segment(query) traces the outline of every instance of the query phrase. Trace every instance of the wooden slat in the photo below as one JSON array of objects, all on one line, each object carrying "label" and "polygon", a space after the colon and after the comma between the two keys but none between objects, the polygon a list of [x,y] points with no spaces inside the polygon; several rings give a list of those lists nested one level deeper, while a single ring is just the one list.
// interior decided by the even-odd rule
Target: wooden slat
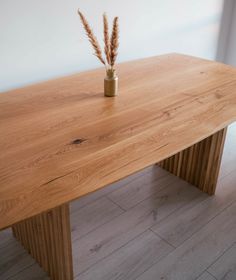
[{"label": "wooden slat", "polygon": [[[121,89],[117,98],[104,98],[102,90],[104,70],[100,69],[0,94],[0,148],[2,152],[0,156],[0,230],[22,220],[56,207],[101,188],[144,168],[169,157],[189,147],[225,127],[236,119],[236,69],[214,62],[177,54],[171,54],[117,65]],[[166,161],[170,169],[173,161]]]},{"label": "wooden slat", "polygon": [[[227,128],[226,128],[219,131],[198,143],[170,157],[165,160],[158,163],[159,166],[179,177],[196,186],[204,192],[213,195],[215,192],[222,156],[224,145]],[[182,160],[176,160],[176,158],[182,158]]]},{"label": "wooden slat", "polygon": [[68,204],[64,205],[16,224],[12,227],[14,236],[18,239],[23,246],[49,275],[51,280],[72,280],[73,278],[72,258],[71,237],[69,215],[69,209]]}]

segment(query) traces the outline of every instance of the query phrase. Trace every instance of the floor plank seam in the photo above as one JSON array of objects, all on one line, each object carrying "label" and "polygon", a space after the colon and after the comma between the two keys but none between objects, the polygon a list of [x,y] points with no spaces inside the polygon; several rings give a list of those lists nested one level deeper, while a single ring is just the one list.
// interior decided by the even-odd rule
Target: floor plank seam
[{"label": "floor plank seam", "polygon": [[[154,266],[160,262],[165,258],[169,256],[168,255],[172,254],[176,249],[177,248],[174,249],[168,253],[164,256],[162,257],[157,261],[144,270],[143,272],[138,275],[137,276],[134,280],[136,280],[147,271]],[[164,278],[163,280],[165,280]]]},{"label": "floor plank seam", "polygon": [[[72,204],[76,202],[78,200],[73,201],[69,203],[70,205],[70,209],[71,213],[73,213],[82,209],[93,203],[102,198],[105,197],[105,194],[89,202],[84,205],[79,207],[80,208],[75,209],[71,209],[73,208]],[[84,196],[77,198],[79,199],[83,197]]]},{"label": "floor plank seam", "polygon": [[[142,234],[146,231],[148,230],[153,232],[150,228],[150,227],[146,229],[127,242],[123,244],[123,245],[116,249],[114,251],[100,259],[91,266],[88,268],[82,271],[78,274],[77,273],[76,277],[81,274],[85,272],[95,265],[96,264],[103,260],[105,258],[111,255],[126,245],[130,242],[132,241]],[[176,209],[175,209],[171,212],[165,217],[161,219],[158,223],[161,222],[166,219],[176,211],[180,210],[181,208],[185,207],[185,205],[181,205],[183,206],[180,206]],[[160,238],[165,242],[170,245],[173,249],[177,249],[171,244],[170,244],[164,240],[159,235],[158,237]],[[127,212],[133,208],[134,207],[141,203],[142,201],[140,202],[128,210],[126,212]],[[125,214],[125,212],[119,215],[120,217],[123,214]],[[151,227],[155,225],[155,223],[151,225]],[[72,241],[75,241],[73,242],[80,240],[78,239]],[[104,225],[110,222],[107,222],[102,225]],[[100,225],[98,228],[101,227]],[[170,185],[172,184],[167,184]],[[157,194],[159,191],[158,189],[158,191]]]},{"label": "floor plank seam", "polygon": [[124,212],[120,213],[113,217],[112,218],[112,219],[101,224],[91,230],[77,238],[73,239],[73,235],[72,233],[72,238],[73,242],[77,242],[79,240],[83,238],[87,235],[96,230],[100,227],[101,227],[110,222],[114,219],[119,217],[120,216],[125,213],[125,211],[126,210],[120,209],[123,210]]},{"label": "floor plank seam", "polygon": [[148,229],[152,232],[162,240],[169,245],[174,249],[178,248],[176,247],[164,238],[150,228]]},{"label": "floor plank seam", "polygon": [[11,242],[9,242],[9,243],[4,245],[0,247],[0,251],[2,249],[4,249],[8,246],[9,246],[10,243],[15,242],[17,241],[15,240],[11,240]]},{"label": "floor plank seam", "polygon": [[199,274],[201,275],[198,275],[195,279],[195,280],[199,280],[203,275],[207,273],[208,274],[214,278],[215,280],[219,280],[217,279],[206,270],[204,270],[204,271]]},{"label": "floor plank seam", "polygon": [[[208,221],[207,222],[206,224],[202,225],[199,229],[194,232],[186,239],[175,248],[177,248],[181,246],[194,235],[197,233],[206,226],[207,226],[208,222],[209,223],[223,212],[228,208],[232,206],[235,202],[236,204],[236,201],[234,201],[228,205],[224,208],[217,214]],[[162,220],[158,222],[158,223],[162,221]],[[177,208],[176,212],[178,210]]]},{"label": "floor plank seam", "polygon": [[215,259],[206,269],[206,271],[210,274],[215,278],[217,279],[215,280],[221,280],[219,279],[218,279],[213,275],[212,274],[210,271],[207,270],[218,261],[222,256],[236,244],[236,241],[234,242],[222,252],[222,254]]},{"label": "floor plank seam", "polygon": [[[79,276],[84,273],[90,269],[95,265],[102,261],[104,259],[110,256],[125,246],[129,243],[133,241],[135,239],[142,235],[146,232],[151,231],[153,234],[153,231],[149,229],[146,230],[128,242],[105,257],[101,259],[95,263],[87,269],[83,271],[76,275],[75,276],[75,280],[79,280],[79,278],[76,278]],[[151,268],[152,266],[156,264],[164,258],[166,257],[176,249],[170,244],[169,244],[166,242],[169,246],[170,245],[173,250],[172,250],[162,257],[156,262],[148,267],[144,271],[137,275],[137,277],[133,280],[135,280],[147,270]],[[165,242],[162,238],[161,240]],[[160,238],[159,235],[158,237]]]},{"label": "floor plank seam", "polygon": [[[126,210],[125,209],[123,213],[121,213],[114,218],[116,218],[122,215],[123,215],[129,211],[130,211],[137,206],[143,202],[145,200],[150,198],[145,198],[145,199],[139,202],[135,205],[130,208],[131,209]],[[179,206],[179,207],[175,209],[171,212],[165,217],[161,219],[158,223],[163,221],[163,220],[167,218],[176,211],[177,211],[183,207],[185,207],[184,204],[183,206]],[[110,223],[110,221],[107,221],[101,225],[99,225],[96,229],[97,229],[105,225],[106,224]],[[73,239],[73,242],[76,242],[82,238],[83,237],[78,237],[80,238]],[[167,187],[174,183],[173,182],[163,187],[164,190],[164,187]],[[161,189],[157,191],[154,195],[158,194],[162,189]],[[157,223],[153,223],[151,226],[151,227],[155,225]],[[90,233],[95,230],[95,229],[94,229],[90,231]],[[132,240],[137,237],[136,235]],[[145,231],[150,228],[148,228],[143,231]],[[85,236],[84,234],[83,238]]]},{"label": "floor plank seam", "polygon": [[[129,211],[123,208],[123,207],[113,200],[112,201],[112,197],[111,199],[108,195],[105,195],[106,198],[117,206],[122,210],[125,212]],[[123,214],[122,212],[121,214]]]},{"label": "floor plank seam", "polygon": [[[31,267],[36,265],[40,267],[40,270],[41,268],[43,272],[44,272],[41,266],[39,266],[39,264],[35,261],[33,257],[32,258],[34,261],[35,262],[29,265],[30,266],[25,267],[9,277],[8,277],[4,280],[9,280],[13,278],[24,271],[30,268]],[[28,254],[26,250],[23,248],[24,249],[26,254]],[[45,273],[46,275],[46,272]]]},{"label": "floor plank seam", "polygon": [[[97,261],[92,265],[88,268],[80,272],[79,274],[75,275],[76,277],[85,272],[105,258],[111,255],[126,245],[130,242],[132,241],[145,232],[145,231],[150,230],[150,227],[146,229],[139,234],[137,235],[127,242],[123,244],[123,245],[116,249],[114,251],[107,255]],[[158,223],[161,222],[166,219],[176,211],[180,210],[182,208],[186,206],[184,205],[182,205],[175,209],[171,212],[165,217],[161,219]],[[132,209],[143,202],[146,199],[149,199],[147,198],[144,199],[131,208],[125,212],[120,214],[119,216],[123,215],[124,214]],[[159,189],[154,195],[158,193],[158,192],[162,190],[163,189]],[[76,239],[72,241],[74,242],[79,240],[80,239]],[[155,225],[157,223],[153,223],[151,226],[151,227]],[[169,186],[173,184],[173,182],[169,184],[167,185]],[[171,247],[175,248],[174,246],[170,244],[171,246]],[[110,222],[107,222],[102,225],[104,225]],[[168,186],[166,185],[167,186],[163,186],[163,188]],[[98,228],[101,227],[100,225]],[[139,277],[141,275],[140,273]]]},{"label": "floor plank seam", "polygon": [[[152,267],[159,263],[162,259],[166,258],[169,254],[171,254],[177,249],[182,246],[183,246],[184,243],[188,240],[194,235],[199,232],[199,230],[200,230],[204,227],[214,219],[223,211],[225,210],[235,203],[236,203],[236,202],[234,202],[232,203],[225,208],[218,214],[213,218],[206,224],[197,231],[194,233],[188,238],[183,242],[176,248],[172,251],[170,252],[165,256],[159,260],[150,267],[147,269],[133,280],[136,280],[143,274]],[[209,267],[215,262],[229,249],[233,246],[236,242],[234,242],[225,250],[224,250],[222,254],[218,257],[217,258],[217,259],[206,268],[201,272],[203,273],[206,269],[208,273],[208,271]],[[200,272],[200,275],[198,277],[202,274]]]},{"label": "floor plank seam", "polygon": [[[186,207],[186,205],[182,205],[175,209],[171,212],[165,217],[160,220],[149,227],[151,228],[155,226],[164,221],[164,220],[169,218],[169,215],[170,217],[173,213],[178,211],[181,210],[181,209]],[[177,248],[184,243],[187,239],[185,241],[176,247],[174,248]],[[201,203],[207,199],[209,198],[207,197],[202,201],[198,203]],[[197,203],[196,205],[194,205],[190,208],[195,207],[196,207]],[[188,239],[194,234],[196,233],[194,232]],[[173,244],[172,246],[174,246]]]},{"label": "floor plank seam", "polygon": [[106,258],[110,256],[115,253],[115,252],[119,250],[128,244],[135,239],[142,235],[146,232],[150,230],[148,229],[146,229],[132,239],[125,243],[121,246],[113,251],[109,254],[100,259],[84,270],[80,272],[74,276],[75,278],[82,274],[83,273],[84,273],[100,262]]},{"label": "floor plank seam", "polygon": [[[121,208],[125,211],[128,211],[132,209],[147,199],[148,199],[152,196],[157,194],[158,192],[162,191],[165,187],[169,187],[171,185],[175,183],[176,182],[171,182],[167,184],[162,186],[162,187],[155,192],[153,193],[141,200],[139,202],[127,209],[125,209]],[[116,204],[117,204],[113,199],[109,197],[110,200]],[[175,175],[171,174],[171,175],[176,177]],[[108,195],[112,194],[110,193],[108,194],[106,195]],[[169,176],[169,174],[165,175],[168,176]],[[155,180],[158,181],[158,180],[159,179]]]},{"label": "floor plank seam", "polygon": [[[71,212],[74,212],[79,210],[85,207],[86,207],[91,204],[104,197],[106,197],[117,190],[116,189],[114,190],[108,191],[104,194],[97,198],[96,198],[93,200],[80,207],[75,210],[72,209],[72,203],[76,201],[76,200],[72,202],[70,202],[70,206]],[[127,182],[123,185],[118,188],[122,188],[127,186],[126,185],[134,181],[139,178],[148,174],[152,172],[152,170],[147,171],[145,174],[136,175],[138,176],[134,178],[133,178],[129,181]],[[104,188],[108,188],[112,186],[108,185]],[[93,193],[89,194],[87,195],[93,195],[91,194]],[[125,211],[127,210],[123,209],[121,210],[125,210]],[[77,201],[79,199],[78,197]]]},{"label": "floor plank seam", "polygon": [[212,273],[207,270],[206,269],[207,273],[209,273],[215,280],[219,280],[221,279],[216,278]]},{"label": "floor plank seam", "polygon": [[[137,276],[134,280],[136,280],[147,271],[151,268],[156,265],[163,259],[167,257],[171,254],[177,249],[185,243],[189,238],[187,239],[176,248],[172,251],[167,254],[167,255],[160,259],[151,266],[148,268],[143,272]],[[226,253],[236,242],[233,242],[228,248],[224,250],[222,254],[216,258],[217,259],[213,261],[215,262],[213,262],[199,274],[195,280],[199,280],[197,279],[206,271],[210,274],[208,270],[210,266],[214,264],[221,256],[222,258],[222,255]],[[198,232],[197,230],[191,237]],[[218,280],[217,278],[212,275],[216,280]],[[217,215],[213,218],[215,218],[219,215]],[[236,203],[236,202],[232,203],[231,205],[235,203]],[[227,208],[230,207],[229,205]]]},{"label": "floor plank seam", "polygon": [[[196,207],[200,204],[203,203],[208,200],[212,198],[211,197],[207,195],[206,197],[203,197],[201,201],[197,202],[193,205],[189,207],[185,206],[184,206],[177,210],[180,210],[185,207],[187,207],[186,212],[187,211],[190,210]],[[189,238],[198,231],[198,229],[195,233],[194,231],[191,236],[190,236],[181,243],[180,244],[176,246],[176,245],[170,243],[170,245],[174,247],[174,248],[178,248],[180,246]],[[154,233],[155,233],[161,238],[165,240],[165,238],[161,235],[160,235],[153,230],[151,229]],[[151,228],[155,226],[158,226],[159,222],[153,226],[151,226]],[[202,226],[202,228],[206,225],[207,225],[208,222]],[[163,221],[165,220],[161,220],[160,223]],[[201,229],[200,227],[199,231]],[[167,239],[166,242],[168,242]]]},{"label": "floor plank seam", "polygon": [[216,193],[217,191],[217,187],[219,187],[219,183],[228,176],[230,176],[234,173],[236,172],[236,169],[233,170],[228,173],[224,175],[219,177],[218,183],[216,189]]},{"label": "floor plank seam", "polygon": [[[167,184],[162,187],[155,192],[151,194],[152,195],[146,197],[142,200],[140,201],[136,204],[129,208],[130,209],[124,210],[127,212],[131,210],[140,204],[144,201],[148,199],[150,199],[150,197],[155,196],[161,191],[165,188],[166,188],[172,185],[173,184],[177,183],[175,182],[171,182]],[[171,174],[171,175],[176,177],[175,175]],[[181,179],[177,177],[177,178],[181,180]],[[112,202],[114,202],[113,199]]]}]

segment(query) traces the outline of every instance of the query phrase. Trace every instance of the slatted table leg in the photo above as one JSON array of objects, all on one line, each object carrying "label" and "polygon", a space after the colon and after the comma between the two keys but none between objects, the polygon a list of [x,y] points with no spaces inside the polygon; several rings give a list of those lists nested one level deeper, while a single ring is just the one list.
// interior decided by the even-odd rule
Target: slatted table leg
[{"label": "slatted table leg", "polygon": [[23,221],[13,226],[12,227],[13,233],[16,238],[48,274],[51,280],[73,280],[72,250],[71,243],[70,218],[69,215],[69,205],[66,204],[46,212]]},{"label": "slatted table leg", "polygon": [[158,165],[177,176],[189,182],[210,195],[213,195],[215,192],[221,161],[224,145],[227,128],[225,128],[212,135],[198,143],[158,163]]}]

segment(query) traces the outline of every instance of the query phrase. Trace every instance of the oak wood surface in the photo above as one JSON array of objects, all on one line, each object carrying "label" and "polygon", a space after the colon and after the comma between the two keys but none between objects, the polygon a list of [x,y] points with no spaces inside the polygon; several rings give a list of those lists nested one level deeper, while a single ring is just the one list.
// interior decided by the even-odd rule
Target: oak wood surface
[{"label": "oak wood surface", "polygon": [[[104,225],[102,218],[99,226],[78,239],[72,238],[73,242],[74,271],[75,279],[81,280],[86,279],[116,279],[129,280],[140,271],[145,271],[155,263],[154,266],[164,257],[170,265],[169,270],[182,272],[180,279],[184,278],[187,270],[193,273],[193,277],[186,275],[191,279],[196,280],[196,272],[198,276],[197,280],[203,279],[199,276],[207,269],[205,265],[198,264],[215,263],[214,270],[208,269],[213,276],[215,271],[219,277],[222,272],[231,274],[232,269],[236,262],[236,251],[230,246],[236,243],[236,235],[231,239],[231,230],[222,224],[217,223],[209,230],[208,223],[220,219],[219,214],[225,213],[232,203],[236,202],[236,192],[235,183],[236,177],[235,166],[236,152],[235,145],[236,123],[228,128],[222,164],[220,177],[218,183],[216,195],[209,196],[177,177],[155,165],[149,167],[126,178],[72,202],[71,207],[71,225],[76,231],[85,225],[85,220],[92,229],[95,220],[90,219],[91,208],[96,208],[96,215],[104,213],[104,198],[112,198],[120,206],[126,205],[127,210],[114,220],[113,213]],[[43,280],[49,279],[46,275],[11,235],[11,230],[7,229],[0,232],[0,280],[25,280],[33,278]],[[185,241],[189,250],[180,251],[184,254],[175,254],[175,261],[179,264],[173,267],[168,256],[169,252],[167,244],[174,245],[173,252],[179,247],[183,248]],[[155,240],[154,236],[148,234],[149,230],[157,232],[162,241]],[[169,179],[170,187],[162,183],[164,172]],[[202,235],[206,227],[208,228],[204,238],[196,242],[196,236]],[[223,240],[229,239],[229,243],[225,241],[222,247],[221,229],[224,233]],[[126,199],[124,191],[130,199],[130,207],[127,200],[123,204],[122,199]],[[229,222],[235,228],[235,214]],[[78,219],[74,219],[81,210],[84,216],[78,215]],[[195,259],[189,258],[189,253],[195,255]],[[134,184],[138,192],[134,197]],[[76,232],[72,230],[72,237],[76,236]],[[200,247],[200,251],[196,255],[196,250]],[[153,185],[154,177],[158,180]],[[221,268],[216,272],[215,267]],[[117,191],[123,189],[123,193]],[[213,254],[210,247],[213,246]],[[217,249],[217,257],[214,256]],[[147,187],[152,184],[152,188]],[[192,252],[192,247],[196,247]],[[85,272],[84,267],[88,267]],[[115,196],[110,195],[114,192]]]},{"label": "oak wood surface", "polygon": [[113,98],[104,98],[102,89],[105,70],[99,69],[0,94],[0,129],[1,133],[0,144],[0,229],[82,196],[154,163],[162,160],[194,144],[225,127],[236,119],[236,69],[214,62],[176,54],[171,54],[120,64],[118,68],[120,83],[119,97]]}]

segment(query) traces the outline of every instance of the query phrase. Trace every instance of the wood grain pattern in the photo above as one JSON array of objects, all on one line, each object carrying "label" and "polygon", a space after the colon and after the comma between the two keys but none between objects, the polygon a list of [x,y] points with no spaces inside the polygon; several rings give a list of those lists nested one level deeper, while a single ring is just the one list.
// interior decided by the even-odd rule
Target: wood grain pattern
[{"label": "wood grain pattern", "polygon": [[[105,277],[129,279],[132,275],[136,275],[161,261],[158,256],[162,255],[161,260],[168,252],[165,240],[176,247],[171,255],[175,260],[166,256],[166,265],[170,264],[170,270],[177,271],[179,279],[183,279],[186,272],[190,272],[186,278],[196,280],[208,279],[206,270],[206,262],[210,272],[219,276],[223,273],[232,278],[236,259],[236,250],[230,245],[236,243],[236,234],[232,237],[228,226],[224,225],[228,218],[219,218],[224,223],[218,222],[209,228],[209,223],[218,220],[220,215],[227,212],[230,205],[236,201],[236,190],[235,186],[236,174],[235,170],[236,166],[235,141],[236,123],[228,128],[221,170],[225,167],[228,171],[220,176],[216,195],[210,196],[191,186],[184,181],[155,165],[100,190],[87,196],[73,202],[71,206],[71,216],[83,209],[85,220],[92,204],[99,198],[110,196],[112,192],[123,189],[120,198],[117,202],[122,205],[122,197],[128,210],[113,222],[109,222],[100,226],[73,243],[74,265],[74,278],[80,280],[82,276],[94,279]],[[13,238],[9,228],[0,232],[0,280],[30,280],[34,279],[47,280],[46,275]],[[134,183],[137,189],[144,189],[138,194],[145,199],[140,205],[140,199],[134,198],[136,203],[135,209],[129,207],[124,192],[131,198],[134,193]],[[165,173],[170,180],[170,186],[163,189],[158,181],[151,189],[147,186],[152,184],[153,178],[160,177],[160,172]],[[84,221],[80,219],[71,219],[72,227],[79,229],[84,226]],[[158,236],[165,239],[160,242],[152,235],[145,234],[150,230],[157,230]],[[89,254],[93,255],[90,249],[96,254],[96,263],[91,262],[91,257],[87,258],[86,247]],[[96,208],[97,215],[104,213],[103,206],[100,202],[100,208]],[[93,226],[93,219],[88,215],[88,225]],[[235,214],[229,222],[234,227],[235,225]],[[157,217],[161,215],[157,222],[151,220],[151,216]],[[215,257],[215,251],[219,249],[219,256]],[[195,260],[190,257],[192,251],[192,257],[197,253]],[[177,265],[171,269],[171,262]],[[173,207],[173,203],[178,203],[178,207]],[[87,266],[87,270],[79,274],[85,268]],[[134,205],[132,199],[129,204]],[[201,236],[197,241],[196,236]],[[173,252],[178,251],[177,256]],[[192,272],[194,277],[189,276]],[[229,243],[225,241],[229,238]],[[214,271],[209,269],[214,267]]]},{"label": "wood grain pattern", "polygon": [[225,128],[201,141],[186,149],[158,163],[159,166],[194,185],[203,191],[211,195],[215,193],[216,186],[222,157],[225,139],[227,128]]},{"label": "wood grain pattern", "polygon": [[83,73],[0,94],[0,129],[1,133],[0,144],[1,151],[0,158],[0,230],[20,221],[63,204],[94,191],[181,151],[222,129],[236,119],[236,69],[214,62],[177,54],[172,54],[125,63],[118,66],[120,85],[119,98],[104,98],[102,89],[104,74],[102,69]]},{"label": "wood grain pattern", "polygon": [[171,244],[176,247],[180,246],[182,244],[195,233],[203,227],[208,223],[216,216],[221,212],[232,204],[236,199],[236,190],[235,186],[236,178],[236,173],[232,171],[231,175],[225,177],[220,180],[217,189],[218,191],[215,196],[202,196],[202,200],[199,201],[198,204],[191,203],[190,209],[184,209],[182,208],[172,214],[168,216],[168,218],[154,225],[151,229],[166,240]]},{"label": "wood grain pattern", "polygon": [[12,227],[13,233],[15,237],[49,275],[51,280],[73,280],[72,255],[70,226],[69,215],[69,207],[67,204],[23,221],[17,224]]},{"label": "wood grain pattern", "polygon": [[75,267],[75,275],[83,272],[96,263],[106,257],[108,257],[117,250],[159,222],[167,218],[172,214],[182,208],[188,209],[188,204],[195,200],[199,201],[199,196],[207,196],[196,188],[189,187],[189,184],[175,177],[175,183],[174,181],[169,185],[164,187],[160,185],[156,184],[156,193],[145,199],[134,207],[100,227],[78,240],[73,240],[73,249],[76,254],[74,254],[74,263],[79,265]]},{"label": "wood grain pattern", "polygon": [[130,182],[124,187],[119,188],[113,191],[107,195],[111,200],[124,209],[127,210],[133,207],[150,196],[155,193],[162,188],[165,188],[174,182],[178,183],[177,182],[175,177],[173,176],[170,177],[168,172],[154,165],[153,168],[157,172],[150,172],[140,178],[138,177]]},{"label": "wood grain pattern", "polygon": [[[71,211],[77,211],[82,208],[95,201],[104,196],[106,196],[110,193],[116,190],[126,188],[134,181],[142,177],[147,174],[153,174],[153,170],[157,170],[156,169],[157,166],[153,165],[153,166],[148,167],[139,172],[134,173],[131,175],[127,177],[122,180],[115,182],[103,188],[98,191],[91,193],[79,198],[79,199],[72,202],[71,205]],[[168,172],[167,171],[160,169],[161,171],[166,172]]]},{"label": "wood grain pattern", "polygon": [[201,272],[205,271],[208,267],[224,253],[225,249],[230,247],[235,242],[236,230],[235,218],[236,212],[236,203],[234,203],[218,215],[205,226],[202,230],[197,232],[183,244],[177,248],[141,275],[137,280],[160,280],[164,279],[179,280],[194,280],[200,276]]},{"label": "wood grain pattern", "polygon": [[[124,212],[119,206],[115,204],[106,197],[103,197],[91,203],[86,207],[81,208],[72,212],[71,217],[71,223],[72,239],[78,239],[87,234],[101,225],[108,222],[118,216]],[[79,224],[79,227],[73,225],[76,225]]]},{"label": "wood grain pattern", "polygon": [[235,279],[236,275],[236,258],[235,260],[236,252],[236,243],[234,243],[230,248],[207,269],[216,279],[233,280]]},{"label": "wood grain pattern", "polygon": [[76,276],[75,280],[90,280],[96,278],[96,280],[134,280],[142,273],[152,265],[159,261],[160,259],[164,257],[173,250],[173,248],[153,233],[151,231],[147,230],[120,249],[115,251],[112,255],[110,255],[103,259],[99,262],[94,265],[88,270]]}]

